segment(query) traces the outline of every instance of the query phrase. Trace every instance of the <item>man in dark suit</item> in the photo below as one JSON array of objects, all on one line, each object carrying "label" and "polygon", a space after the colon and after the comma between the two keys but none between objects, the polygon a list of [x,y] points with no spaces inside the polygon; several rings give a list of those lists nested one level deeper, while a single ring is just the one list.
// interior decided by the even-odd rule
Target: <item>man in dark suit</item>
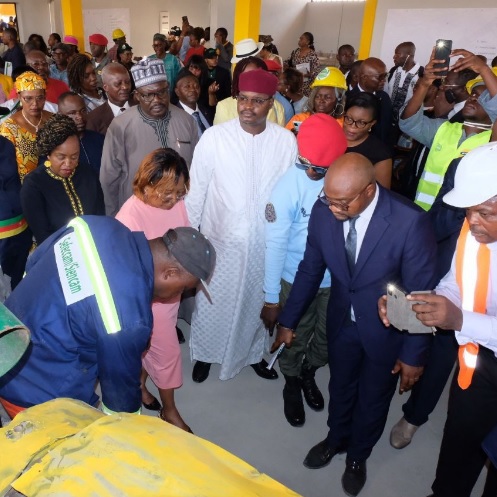
[{"label": "man in dark suit", "polygon": [[378,318],[377,301],[385,292],[388,283],[394,283],[408,292],[435,287],[435,240],[427,215],[409,201],[377,185],[374,178],[374,169],[370,161],[361,155],[349,152],[334,162],[326,175],[323,192],[314,206],[310,217],[306,250],[287,302],[279,317],[278,331],[273,350],[283,343],[290,348],[296,326],[318,289],[326,268],[332,272],[332,283],[327,315],[328,353],[330,372],[329,432],[327,438],[311,449],[304,461],[304,466],[314,469],[324,467],[339,452],[347,451],[346,469],[342,478],[342,486],[347,495],[357,496],[366,482],[366,461],[384,429],[390,403],[399,376],[401,393],[410,389],[422,374],[430,337],[423,335],[410,335],[385,327]]},{"label": "man in dark suit", "polygon": [[129,72],[123,65],[116,62],[111,62],[102,69],[103,90],[104,89],[108,98],[106,102],[89,113],[87,117],[87,129],[100,133],[105,135],[110,124],[114,118],[122,114],[132,105],[131,94],[131,78]]},{"label": "man in dark suit", "polygon": [[[60,96],[58,102],[58,113],[70,117],[76,124],[78,131],[78,135],[80,142],[80,149],[79,164],[88,164],[98,175],[100,170],[104,140],[104,136],[96,131],[86,129],[87,119],[87,113],[85,103],[81,96],[71,92],[67,92]],[[40,156],[39,164],[43,163],[45,159]]]},{"label": "man in dark suit", "polygon": [[380,103],[380,111],[377,122],[371,131],[388,146],[393,148],[392,127],[392,123],[393,113],[391,100],[389,96],[383,89],[385,83],[388,75],[385,64],[378,58],[371,57],[364,60],[359,67],[358,84],[353,89],[346,92],[346,97],[348,98],[363,91],[372,93],[376,95]]},{"label": "man in dark suit", "polygon": [[215,112],[215,106],[204,105],[199,101],[201,88],[198,78],[187,69],[182,69],[178,74],[174,90],[178,101],[176,105],[194,118],[197,125],[199,139],[205,130],[212,126]]}]

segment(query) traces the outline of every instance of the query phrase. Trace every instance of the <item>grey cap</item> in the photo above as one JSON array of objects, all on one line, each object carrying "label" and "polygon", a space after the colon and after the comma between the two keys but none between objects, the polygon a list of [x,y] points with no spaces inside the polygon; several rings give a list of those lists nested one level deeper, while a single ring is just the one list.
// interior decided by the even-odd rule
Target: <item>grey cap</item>
[{"label": "grey cap", "polygon": [[216,252],[212,244],[203,234],[191,227],[180,227],[168,230],[163,236],[163,241],[177,261],[182,265],[184,269],[194,276],[200,279],[209,296],[208,288],[206,282],[211,276],[215,267],[216,257]]}]

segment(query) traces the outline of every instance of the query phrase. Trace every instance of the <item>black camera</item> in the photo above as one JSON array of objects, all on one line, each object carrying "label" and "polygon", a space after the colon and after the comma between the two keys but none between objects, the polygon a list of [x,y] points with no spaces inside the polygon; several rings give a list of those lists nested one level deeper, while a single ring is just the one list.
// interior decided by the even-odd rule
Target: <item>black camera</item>
[{"label": "black camera", "polygon": [[181,28],[177,26],[174,26],[170,29],[169,34],[175,36],[180,36],[181,32]]}]

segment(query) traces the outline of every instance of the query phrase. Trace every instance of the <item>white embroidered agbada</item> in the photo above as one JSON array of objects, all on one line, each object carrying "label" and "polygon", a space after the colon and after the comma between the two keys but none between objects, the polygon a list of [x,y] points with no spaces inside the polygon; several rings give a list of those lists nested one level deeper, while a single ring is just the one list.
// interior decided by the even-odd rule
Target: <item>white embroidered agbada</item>
[{"label": "white embroidered agbada", "polygon": [[198,228],[213,243],[217,254],[215,270],[209,285],[212,301],[211,305],[203,291],[198,291],[191,326],[190,348],[192,360],[221,364],[220,379],[225,380],[234,377],[243,367],[260,362],[268,343],[268,335],[259,316],[264,300],[263,286],[265,243],[265,209],[274,185],[289,167],[294,165],[297,153],[296,139],[290,131],[268,121],[265,130],[256,136],[243,131],[238,118],[212,127],[203,134],[195,150],[191,170],[191,187],[186,200],[187,212],[192,226]]}]

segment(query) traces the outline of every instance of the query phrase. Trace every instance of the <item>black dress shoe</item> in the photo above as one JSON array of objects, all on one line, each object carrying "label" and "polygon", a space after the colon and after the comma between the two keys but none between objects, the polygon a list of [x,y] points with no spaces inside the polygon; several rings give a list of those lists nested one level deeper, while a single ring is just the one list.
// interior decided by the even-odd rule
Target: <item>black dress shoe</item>
[{"label": "black dress shoe", "polygon": [[180,328],[176,326],[176,330],[178,341],[181,344],[185,343],[185,338],[183,333]]},{"label": "black dress shoe", "polygon": [[303,462],[304,466],[310,469],[318,469],[327,466],[330,462],[333,457],[337,454],[343,453],[346,450],[343,448],[333,448],[328,445],[327,439],[326,439],[314,446],[309,452]]},{"label": "black dress shoe", "polygon": [[345,494],[352,497],[356,497],[360,492],[364,486],[366,479],[367,474],[366,469],[366,462],[351,461],[347,461],[345,471],[342,477],[342,486]]},{"label": "black dress shoe", "polygon": [[302,388],[306,402],[310,408],[316,411],[322,411],[324,408],[324,399],[315,381],[315,373],[318,368],[309,364],[306,359],[304,359],[301,370]]},{"label": "black dress shoe", "polygon": [[162,407],[162,406],[158,400],[154,397],[152,402],[148,404],[144,402],[142,402],[142,404],[146,409],[154,411],[160,411]]},{"label": "black dress shoe", "polygon": [[284,408],[284,413],[286,418],[290,425],[297,427],[303,426],[305,422],[305,414],[301,390],[301,379],[297,376],[288,376],[284,375],[286,382],[283,390]]},{"label": "black dress shoe", "polygon": [[200,361],[196,361],[196,362],[193,368],[192,374],[192,378],[194,382],[201,383],[207,379],[209,375],[211,365],[212,364]]},{"label": "black dress shoe", "polygon": [[269,370],[267,369],[268,363],[264,360],[266,359],[262,359],[260,363],[254,364],[251,365],[251,366],[257,375],[262,378],[270,380],[273,380],[278,378],[278,376],[277,372],[273,368]]}]

